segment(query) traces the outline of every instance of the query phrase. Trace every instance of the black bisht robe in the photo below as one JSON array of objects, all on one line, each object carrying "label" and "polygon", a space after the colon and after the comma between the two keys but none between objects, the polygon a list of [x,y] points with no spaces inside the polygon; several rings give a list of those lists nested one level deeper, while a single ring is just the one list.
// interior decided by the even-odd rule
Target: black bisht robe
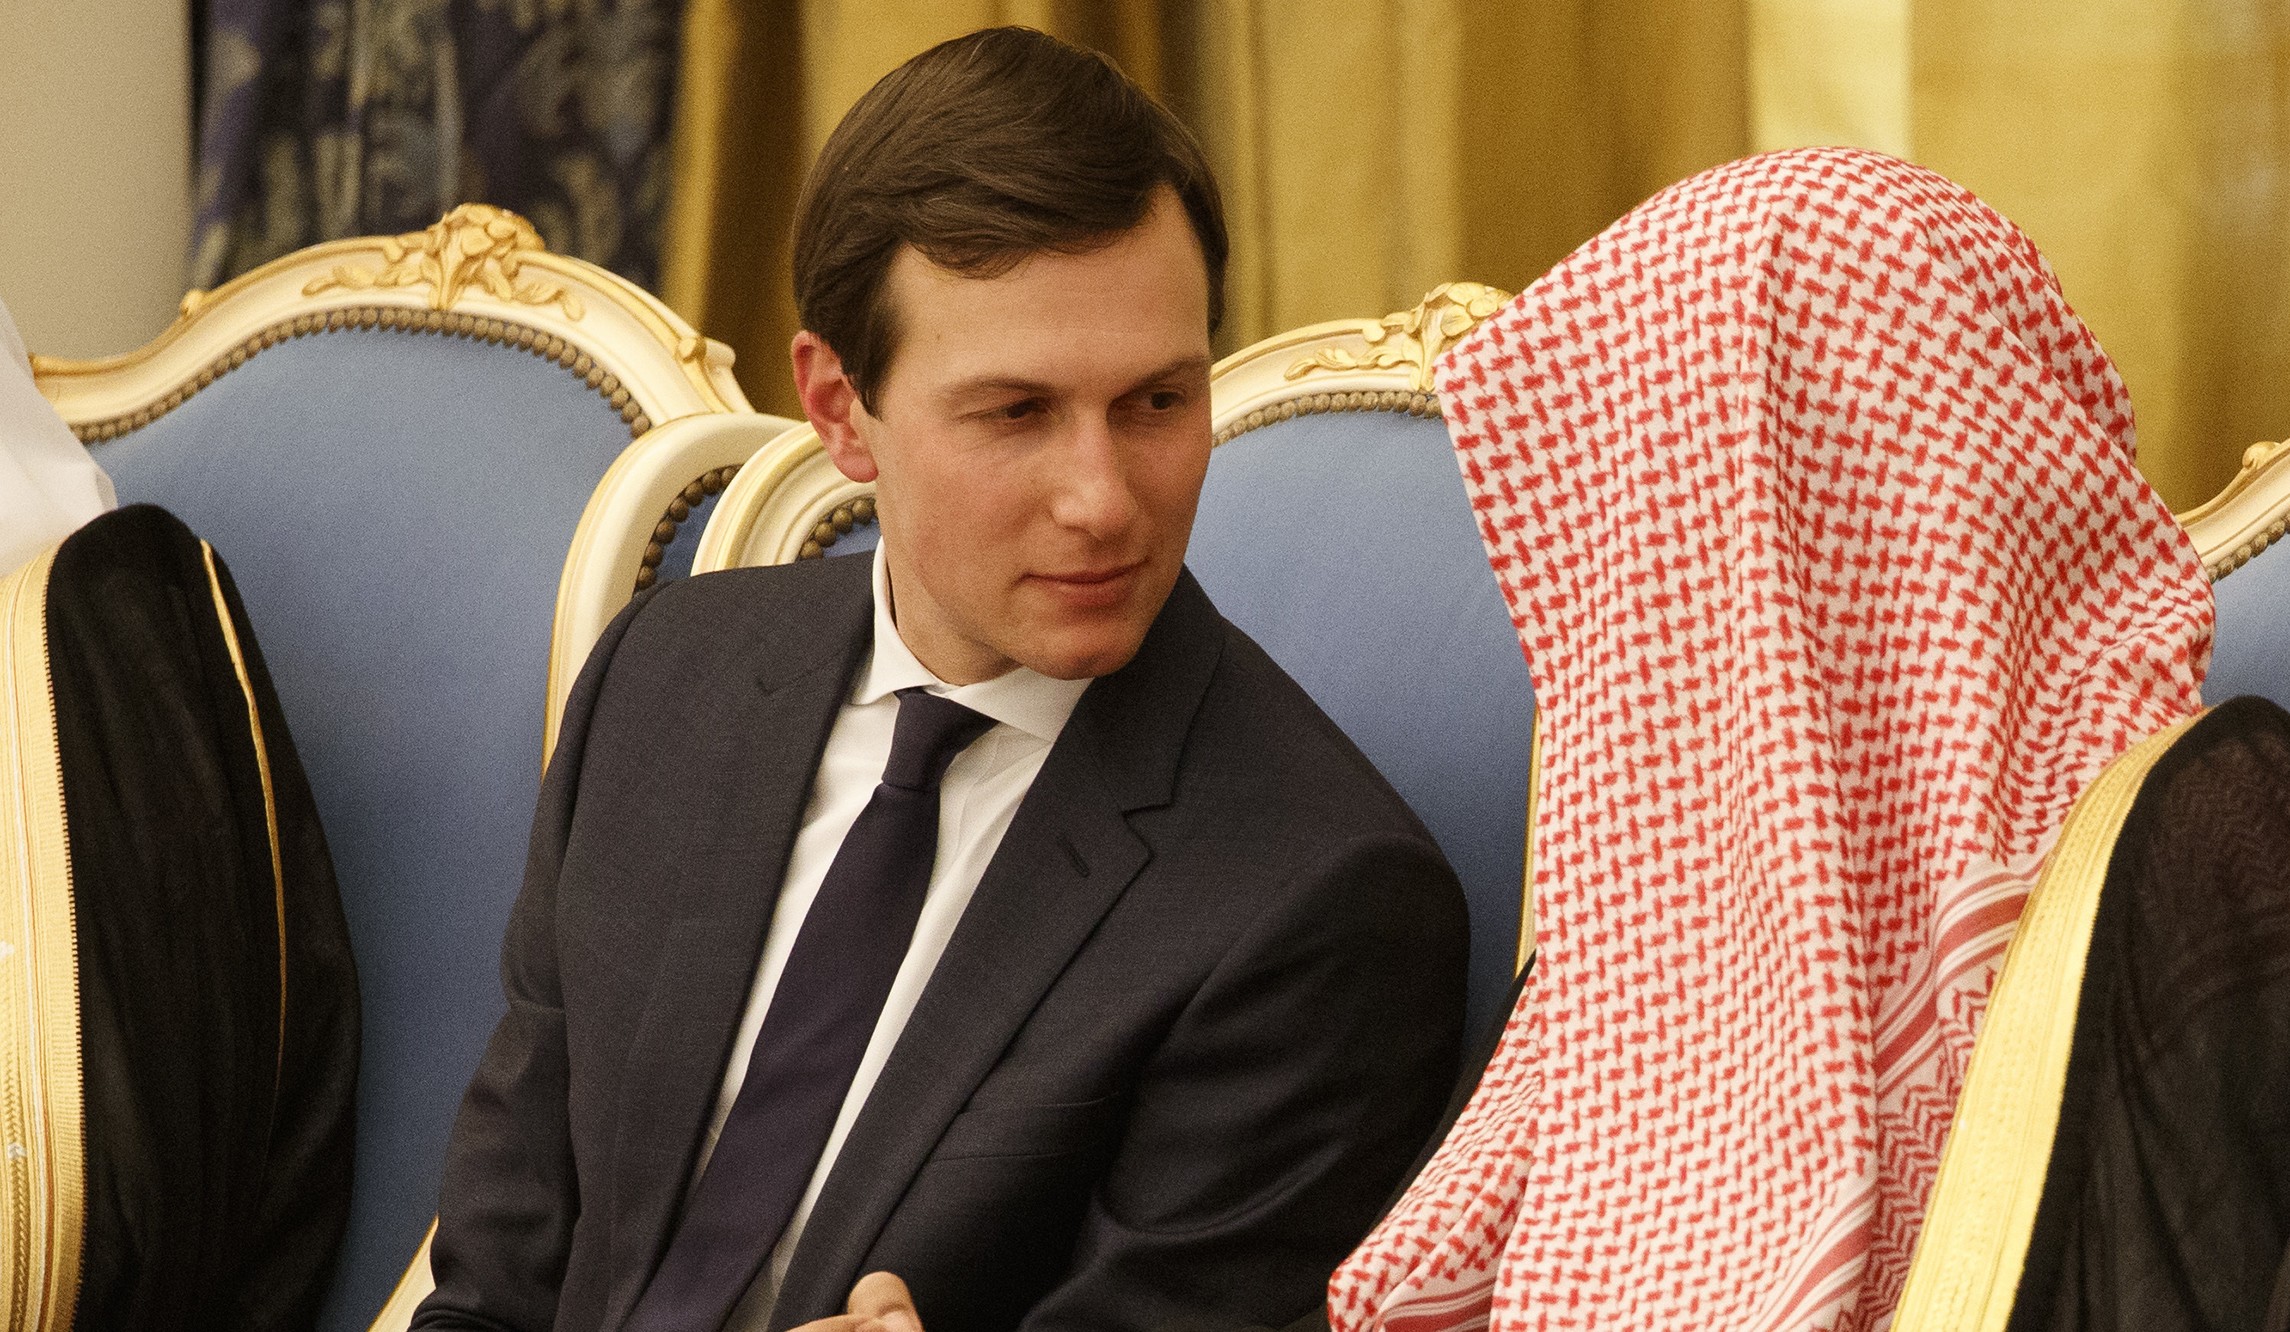
[{"label": "black bisht robe", "polygon": [[[226,569],[177,519],[140,505],[101,517],[61,543],[45,578],[45,645],[77,985],[79,1178],[68,1142],[36,1144],[31,1162],[49,1169],[55,1233],[41,1237],[57,1275],[43,1298],[55,1310],[69,1300],[76,1329],[306,1329],[314,1323],[346,1222],[350,1185],[359,1005],[346,925],[312,799],[251,628]],[[12,661],[0,661],[23,699],[41,654],[35,636],[21,633]],[[54,1101],[69,1110],[69,1060],[48,1060]],[[59,1031],[70,997],[49,986],[42,1018]],[[62,919],[52,873],[44,886],[51,925]],[[45,1121],[68,1130],[69,1113]]]},{"label": "black bisht robe", "polygon": [[2087,952],[2065,1085],[2036,1215],[2008,1326],[2012,1332],[2290,1332],[2290,890],[2290,714],[2259,698],[2241,698],[2214,709],[2166,750],[2141,785],[2110,859]]}]

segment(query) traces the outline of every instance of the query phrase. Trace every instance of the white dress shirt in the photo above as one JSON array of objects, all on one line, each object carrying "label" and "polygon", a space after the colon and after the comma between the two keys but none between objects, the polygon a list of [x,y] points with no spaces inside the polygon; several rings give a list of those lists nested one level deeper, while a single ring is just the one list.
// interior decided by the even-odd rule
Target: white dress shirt
[{"label": "white dress shirt", "polygon": [[842,842],[878,785],[890,754],[898,708],[895,690],[920,685],[995,720],[995,725],[954,760],[942,781],[938,843],[929,887],[911,940],[811,1179],[759,1280],[729,1319],[726,1332],[764,1332],[792,1255],[836,1157],[1022,800],[1089,681],[1059,681],[1019,666],[987,682],[949,687],[918,661],[895,629],[886,562],[879,548],[874,556],[872,649],[830,731],[782,882],[759,966],[732,1050],[693,1177],[703,1173],[743,1081],[755,1043],[803,921]]}]

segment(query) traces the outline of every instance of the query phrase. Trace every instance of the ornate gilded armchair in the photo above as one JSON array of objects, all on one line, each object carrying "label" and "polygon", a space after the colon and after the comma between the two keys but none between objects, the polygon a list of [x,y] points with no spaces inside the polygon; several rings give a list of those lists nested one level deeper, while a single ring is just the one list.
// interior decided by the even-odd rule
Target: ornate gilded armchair
[{"label": "ornate gilded armchair", "polygon": [[673,573],[695,541],[684,523],[784,421],[752,413],[729,372],[730,357],[648,294],[596,267],[548,252],[521,217],[466,205],[422,233],[320,244],[184,301],[181,318],[144,349],[101,362],[35,361],[40,386],[114,479],[122,502],[153,501],[174,510],[229,560],[275,676],[337,864],[360,973],[365,1012],[355,1199],[325,1327],[364,1328],[429,1225],[450,1116],[500,1010],[498,944],[520,880],[544,737],[594,635],[643,582]]},{"label": "ornate gilded armchair", "polygon": [[2242,694],[2256,694],[2290,708],[2290,548],[2283,538],[2290,529],[2290,445],[2263,442],[2247,449],[2239,474],[2216,497],[2180,517],[2212,577],[2217,609],[2217,627],[2210,673],[2205,684],[2205,700],[2215,704]]},{"label": "ornate gilded armchair", "polygon": [[[1352,737],[1422,816],[1462,876],[1473,914],[1472,1021],[1485,1020],[1500,1003],[1532,940],[1525,868],[1533,700],[1528,670],[1480,541],[1430,380],[1431,359],[1507,298],[1475,283],[1442,285],[1417,308],[1379,320],[1328,322],[1274,337],[1225,359],[1211,378],[1216,443],[1187,561],[1222,611],[1266,648]],[[696,571],[836,555],[873,546],[871,491],[835,472],[808,426],[778,437],[746,464],[704,532],[695,556]]]}]

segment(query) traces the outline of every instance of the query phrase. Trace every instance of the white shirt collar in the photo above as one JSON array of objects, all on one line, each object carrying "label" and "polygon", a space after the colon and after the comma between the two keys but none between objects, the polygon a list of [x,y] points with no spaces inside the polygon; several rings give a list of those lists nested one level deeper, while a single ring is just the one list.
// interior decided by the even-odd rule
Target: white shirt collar
[{"label": "white shirt collar", "polygon": [[901,637],[894,623],[886,559],[879,544],[872,557],[873,617],[872,651],[850,699],[855,706],[873,703],[903,688],[921,686],[1047,743],[1054,743],[1090,680],[1056,680],[1019,665],[992,679],[964,686],[948,686],[917,659]]}]

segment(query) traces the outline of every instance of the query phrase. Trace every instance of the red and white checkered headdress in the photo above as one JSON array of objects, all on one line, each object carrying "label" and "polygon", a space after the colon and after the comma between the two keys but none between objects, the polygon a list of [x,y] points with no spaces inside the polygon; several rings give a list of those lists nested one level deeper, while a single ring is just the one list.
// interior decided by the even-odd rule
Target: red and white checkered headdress
[{"label": "red and white checkered headdress", "polygon": [[1471,1104],[1411,1190],[1330,1284],[1339,1330],[1882,1328],[1898,1297],[1981,1011],[2035,870],[2076,796],[2111,757],[2196,708],[2213,619],[2208,585],[2192,546],[2133,464],[2131,416],[2122,384],[2027,238],[1958,185],[1865,151],[1807,150],[1738,161],[1666,190],[1577,251],[1445,358],[1439,385],[1474,508],[1533,670],[1545,748],[1534,839],[1539,951],[1535,972]]}]

